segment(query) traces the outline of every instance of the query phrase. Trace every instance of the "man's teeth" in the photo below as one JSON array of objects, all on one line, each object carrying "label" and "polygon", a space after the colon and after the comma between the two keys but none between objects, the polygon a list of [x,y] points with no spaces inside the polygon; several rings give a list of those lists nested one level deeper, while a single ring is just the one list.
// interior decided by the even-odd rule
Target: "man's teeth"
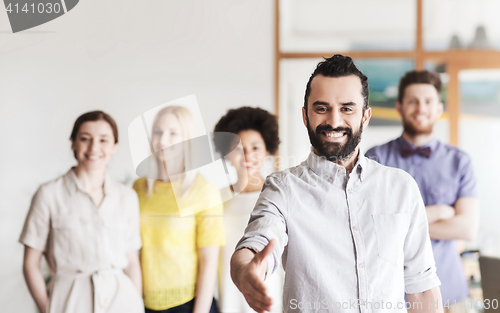
[{"label": "man's teeth", "polygon": [[345,134],[344,133],[334,132],[326,132],[326,136],[333,138],[336,138],[341,137]]},{"label": "man's teeth", "polygon": [[96,160],[100,158],[97,156],[88,156],[88,159],[92,160]]}]

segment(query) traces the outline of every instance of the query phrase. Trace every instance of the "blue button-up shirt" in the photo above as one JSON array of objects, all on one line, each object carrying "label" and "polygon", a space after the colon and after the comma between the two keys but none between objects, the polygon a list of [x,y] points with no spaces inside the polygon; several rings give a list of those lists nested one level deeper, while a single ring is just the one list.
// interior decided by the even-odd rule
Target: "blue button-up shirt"
[{"label": "blue button-up shirt", "polygon": [[404,302],[404,292],[411,293],[423,292],[439,285],[439,280],[436,275],[425,210],[417,185],[410,175],[401,170],[383,166],[360,155],[351,173],[347,173],[345,168],[311,152],[307,160],[298,166],[268,175],[244,235],[236,249],[247,248],[261,251],[271,239],[277,239],[278,244],[268,261],[268,275],[272,273],[281,255],[285,273],[283,308],[285,312],[387,312],[388,307],[396,312],[407,312]]},{"label": "blue button-up shirt", "polygon": [[[402,146],[406,145],[417,148],[406,141],[402,136],[383,145],[372,148],[365,154],[369,158],[378,160],[381,164],[402,169],[409,173],[417,182],[425,205],[435,205],[444,204],[453,206],[459,197],[477,197],[476,183],[470,159],[465,153],[455,147],[444,144],[435,139],[425,145],[431,149],[431,154],[429,158],[416,154],[406,158],[402,157],[400,152]],[[432,243],[438,276],[442,282],[441,291],[444,303],[448,302],[451,306],[454,301],[461,301],[467,297],[468,289],[459,254],[456,240],[432,240]]]}]

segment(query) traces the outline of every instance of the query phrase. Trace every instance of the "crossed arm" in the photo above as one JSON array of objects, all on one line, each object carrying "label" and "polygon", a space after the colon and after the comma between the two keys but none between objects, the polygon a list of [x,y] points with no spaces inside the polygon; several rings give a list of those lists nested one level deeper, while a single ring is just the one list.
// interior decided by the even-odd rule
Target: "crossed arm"
[{"label": "crossed arm", "polygon": [[477,198],[467,197],[462,197],[457,200],[454,207],[446,205],[434,205],[426,206],[426,210],[429,224],[429,232],[431,239],[440,240],[453,240],[457,239],[468,240],[473,240],[477,232],[478,224],[479,202]]}]

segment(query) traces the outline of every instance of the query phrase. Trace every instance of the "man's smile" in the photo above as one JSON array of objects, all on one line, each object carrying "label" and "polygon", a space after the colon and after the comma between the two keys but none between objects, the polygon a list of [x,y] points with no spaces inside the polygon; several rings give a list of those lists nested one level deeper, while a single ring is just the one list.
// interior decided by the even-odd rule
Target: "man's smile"
[{"label": "man's smile", "polygon": [[325,139],[326,141],[333,142],[338,142],[343,141],[347,134],[345,131],[339,131],[341,132],[335,131],[321,131],[321,133]]}]

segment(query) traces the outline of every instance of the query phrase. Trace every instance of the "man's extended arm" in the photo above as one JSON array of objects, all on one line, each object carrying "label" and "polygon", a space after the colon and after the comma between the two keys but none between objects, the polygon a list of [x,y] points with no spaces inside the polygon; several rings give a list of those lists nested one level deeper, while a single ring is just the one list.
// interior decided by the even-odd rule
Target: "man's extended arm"
[{"label": "man's extended arm", "polygon": [[[433,223],[429,222],[429,233],[431,238],[437,240],[453,240],[458,239],[469,240],[473,240],[476,234],[478,225],[479,201],[477,198],[467,197],[462,197],[457,200],[455,204],[455,215],[450,218],[439,220]],[[428,208],[426,212],[429,212]]]},{"label": "man's extended arm", "polygon": [[249,249],[245,248],[236,251],[231,258],[231,276],[234,283],[243,294],[249,306],[259,313],[269,311],[271,310],[272,300],[269,296],[266,288],[264,284],[267,268],[267,263],[266,259],[272,252],[276,245],[276,240],[272,240],[260,253],[255,253]]},{"label": "man's extended arm", "polygon": [[285,213],[288,206],[288,201],[292,200],[286,189],[286,184],[272,174],[266,178],[266,182],[253,211],[243,237],[238,244],[236,250],[231,259],[231,276],[235,284],[242,293],[250,306],[258,312],[269,311],[272,302],[263,283],[266,274],[270,276],[276,267],[288,241]]}]

